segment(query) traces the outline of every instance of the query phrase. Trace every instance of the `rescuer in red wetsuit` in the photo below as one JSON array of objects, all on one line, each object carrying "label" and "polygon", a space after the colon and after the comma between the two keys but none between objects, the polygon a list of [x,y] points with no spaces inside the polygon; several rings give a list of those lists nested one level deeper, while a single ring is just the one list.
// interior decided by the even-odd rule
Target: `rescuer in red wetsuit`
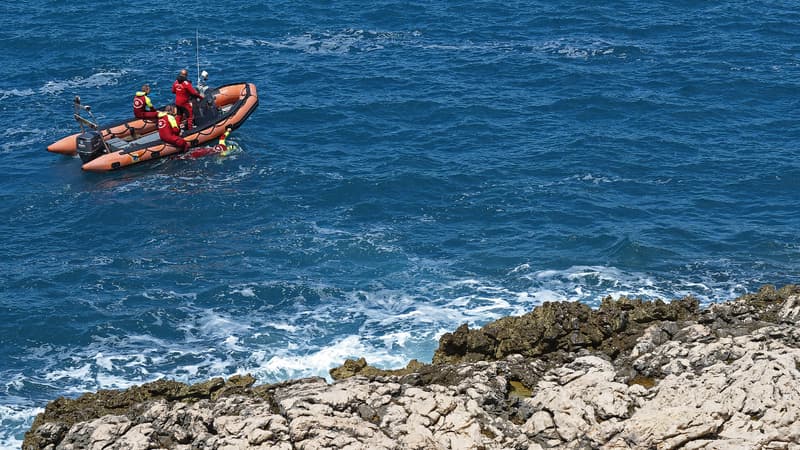
[{"label": "rescuer in red wetsuit", "polygon": [[188,79],[188,72],[186,69],[182,69],[172,87],[172,92],[176,95],[175,102],[176,106],[181,110],[181,115],[178,116],[178,122],[182,122],[184,115],[187,121],[187,129],[193,128],[193,111],[191,101],[191,97],[195,97],[199,99],[204,99],[203,95],[196,90]]},{"label": "rescuer in red wetsuit", "polygon": [[150,92],[150,86],[147,84],[143,84],[141,91],[136,92],[133,102],[133,110],[135,118],[150,120],[156,120],[158,117],[158,111],[156,111],[148,95]]},{"label": "rescuer in red wetsuit", "polygon": [[191,145],[180,136],[180,129],[177,121],[174,115],[176,106],[168,105],[165,112],[158,112],[158,126],[159,136],[162,141],[178,148],[182,151],[186,151]]}]

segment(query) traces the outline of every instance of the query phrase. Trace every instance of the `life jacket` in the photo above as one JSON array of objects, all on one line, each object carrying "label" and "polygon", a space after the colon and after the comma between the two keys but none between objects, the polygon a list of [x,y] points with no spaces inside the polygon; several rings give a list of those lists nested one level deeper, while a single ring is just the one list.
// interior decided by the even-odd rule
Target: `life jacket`
[{"label": "life jacket", "polygon": [[179,129],[177,121],[173,115],[166,112],[159,112],[158,115],[159,120],[158,123],[159,133],[161,134],[162,127],[163,128],[169,127],[173,135],[179,133]]},{"label": "life jacket", "polygon": [[230,129],[227,129],[224,134],[220,137],[219,142],[219,144],[224,146],[225,145],[225,140],[228,136],[230,133]]},{"label": "life jacket", "polygon": [[154,109],[153,105],[150,99],[145,92],[141,91],[137,91],[134,98],[133,105],[134,111],[146,112],[147,111],[153,111]]},{"label": "life jacket", "polygon": [[225,132],[220,138],[218,143],[214,148],[215,151],[219,152],[224,154],[227,150],[227,146],[225,141],[227,137],[230,133],[230,129],[229,129],[225,131]]}]

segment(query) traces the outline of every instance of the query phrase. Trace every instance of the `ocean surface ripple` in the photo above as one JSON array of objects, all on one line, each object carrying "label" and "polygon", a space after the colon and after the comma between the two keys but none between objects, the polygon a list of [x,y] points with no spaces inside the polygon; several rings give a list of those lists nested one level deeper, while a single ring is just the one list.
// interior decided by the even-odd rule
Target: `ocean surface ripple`
[{"label": "ocean surface ripple", "polygon": [[[524,313],[544,301],[567,300],[596,305],[607,296],[673,299],[693,294],[704,303],[730,299],[766,284],[796,283],[800,272],[800,165],[797,161],[797,77],[800,72],[800,10],[791,2],[584,2],[496,1],[398,2],[240,1],[194,6],[181,13],[164,3],[148,0],[129,5],[39,1],[4,4],[0,18],[0,105],[7,127],[0,131],[1,209],[0,238],[0,448],[19,448],[25,430],[50,399],[102,388],[120,388],[165,377],[186,382],[250,372],[265,384],[290,377],[321,375],[348,357],[365,356],[370,363],[387,368],[404,366],[412,357],[429,362],[440,335],[464,323],[475,327],[505,315]],[[151,83],[155,104],[172,102],[170,86],[179,67],[196,76],[198,62],[215,85],[249,80],[258,86],[261,106],[231,138],[242,149],[228,157],[160,161],[109,174],[82,173],[79,159],[46,153],[47,144],[78,129],[71,116],[71,99],[79,94],[103,123],[129,116],[131,96],[144,83]]]}]

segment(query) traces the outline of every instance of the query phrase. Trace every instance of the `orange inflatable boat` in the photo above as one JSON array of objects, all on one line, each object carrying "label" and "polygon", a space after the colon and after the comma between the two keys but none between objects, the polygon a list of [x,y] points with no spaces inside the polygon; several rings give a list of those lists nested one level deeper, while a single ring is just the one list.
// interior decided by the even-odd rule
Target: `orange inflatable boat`
[{"label": "orange inflatable boat", "polygon": [[[158,134],[156,121],[135,119],[104,127],[97,126],[93,121],[83,117],[81,113],[85,111],[91,116],[90,106],[81,105],[80,98],[76,96],[74,117],[80,123],[82,132],[67,136],[48,146],[47,151],[68,155],[79,155],[83,163],[83,170],[99,172],[114,170],[142,162],[180,153],[180,149],[161,141]],[[194,128],[183,133],[182,137],[195,147],[216,139],[224,133],[227,128],[236,129],[249,117],[258,105],[257,89],[253,83],[237,83],[207,89],[201,101],[193,100],[194,120]]]}]

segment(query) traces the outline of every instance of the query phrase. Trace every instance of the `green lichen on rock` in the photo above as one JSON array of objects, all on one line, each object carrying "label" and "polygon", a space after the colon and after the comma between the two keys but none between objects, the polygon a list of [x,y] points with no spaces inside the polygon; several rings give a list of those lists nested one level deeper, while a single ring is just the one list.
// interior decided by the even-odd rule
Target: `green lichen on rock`
[{"label": "green lichen on rock", "polygon": [[[800,287],[795,285],[788,285],[778,289],[771,285],[765,285],[756,293],[744,295],[732,302],[718,305],[713,305],[704,311],[698,321],[701,323],[710,324],[716,328],[723,328],[730,324],[749,324],[748,329],[758,328],[765,323],[777,323],[788,319],[780,316],[781,306],[788,297],[800,295]],[[788,321],[793,323],[792,318]]]},{"label": "green lichen on rock", "polygon": [[459,327],[455,332],[443,335],[433,359],[434,364],[504,359],[507,355],[518,354],[531,358],[549,358],[585,349],[602,351],[612,357],[630,349],[646,327],[654,321],[667,321],[690,320],[698,315],[698,301],[691,297],[671,302],[634,300],[623,298],[616,300],[605,298],[597,310],[579,302],[546,302],[523,316],[503,318],[489,324],[478,330],[470,330],[466,324]]},{"label": "green lichen on rock", "polygon": [[380,376],[401,376],[416,372],[423,364],[415,359],[410,361],[405,368],[390,370],[381,369],[368,365],[364,357],[357,360],[347,359],[343,365],[335,368],[330,369],[329,373],[334,380],[340,380],[355,376],[362,376],[370,378]]},{"label": "green lichen on rock", "polygon": [[519,381],[511,380],[513,381],[509,381],[509,390],[508,397],[526,398],[530,398],[532,395],[532,390]]},{"label": "green lichen on rock", "polygon": [[240,376],[236,375],[226,381],[221,378],[216,378],[192,385],[186,384],[172,380],[160,380],[122,390],[100,390],[95,393],[88,393],[74,399],[61,397],[49,403],[44,412],[37,415],[30,430],[26,433],[22,448],[27,449],[44,448],[35,431],[45,423],[56,424],[53,428],[56,433],[65,433],[73,424],[92,420],[108,415],[127,415],[138,405],[149,401],[162,399],[172,402],[192,403],[204,399],[214,400],[221,397],[248,391],[256,379],[249,375]]},{"label": "green lichen on rock", "polygon": [[657,384],[657,380],[651,377],[641,376],[643,375],[637,375],[629,380],[628,383],[630,385],[639,385],[644,387],[648,389],[655,387]]}]

